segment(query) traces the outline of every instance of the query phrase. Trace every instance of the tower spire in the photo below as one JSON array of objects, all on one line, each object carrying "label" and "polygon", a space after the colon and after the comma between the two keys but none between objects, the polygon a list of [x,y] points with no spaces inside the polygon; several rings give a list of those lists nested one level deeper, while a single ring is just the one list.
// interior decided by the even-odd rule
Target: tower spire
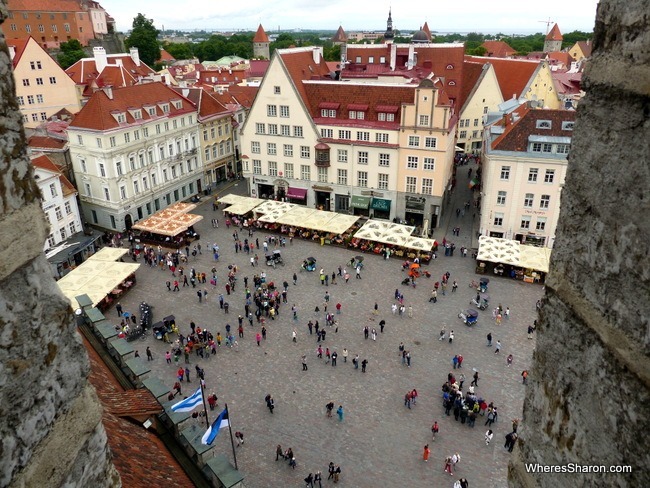
[{"label": "tower spire", "polygon": [[391,42],[394,38],[393,26],[392,15],[392,7],[389,7],[389,13],[387,21],[387,27],[386,31],[384,35],[384,40]]}]

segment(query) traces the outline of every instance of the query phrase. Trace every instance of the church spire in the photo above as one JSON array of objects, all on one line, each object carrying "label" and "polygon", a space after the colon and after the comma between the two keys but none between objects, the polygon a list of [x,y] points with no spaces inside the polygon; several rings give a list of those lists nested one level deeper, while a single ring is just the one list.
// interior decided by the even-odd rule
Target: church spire
[{"label": "church spire", "polygon": [[389,15],[387,21],[387,27],[386,31],[384,35],[384,40],[391,41],[394,39],[393,25],[392,16],[392,8],[389,8]]}]

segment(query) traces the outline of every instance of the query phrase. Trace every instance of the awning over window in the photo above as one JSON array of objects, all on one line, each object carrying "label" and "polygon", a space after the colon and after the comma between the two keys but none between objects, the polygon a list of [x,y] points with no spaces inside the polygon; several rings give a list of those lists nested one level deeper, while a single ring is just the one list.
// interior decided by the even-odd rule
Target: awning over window
[{"label": "awning over window", "polygon": [[332,102],[320,102],[318,106],[319,109],[338,110],[340,103]]},{"label": "awning over window", "polygon": [[307,195],[307,189],[295,188],[289,187],[286,193],[286,197],[290,198],[295,199],[305,200]]},{"label": "awning over window", "polygon": [[397,106],[383,105],[377,105],[375,110],[379,113],[395,113],[399,111],[399,107]]},{"label": "awning over window", "polygon": [[368,208],[370,204],[370,197],[355,195],[351,197],[350,206],[349,204],[350,208],[353,208],[368,209]]},{"label": "awning over window", "polygon": [[375,198],[373,198],[371,208],[375,210],[383,211],[388,212],[390,211],[391,204],[391,200]]}]

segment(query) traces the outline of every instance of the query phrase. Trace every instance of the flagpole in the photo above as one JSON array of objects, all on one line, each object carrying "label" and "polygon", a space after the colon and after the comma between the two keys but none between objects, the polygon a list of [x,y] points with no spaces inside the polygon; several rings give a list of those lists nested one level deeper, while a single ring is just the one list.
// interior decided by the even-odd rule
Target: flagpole
[{"label": "flagpole", "polygon": [[205,393],[204,395],[205,389],[204,382],[202,381],[200,377],[199,376],[200,386],[201,384],[202,400],[204,408],[204,412],[206,421],[206,428],[209,428],[210,426],[207,409],[206,406]]},{"label": "flagpole", "polygon": [[226,402],[225,407],[228,418],[228,424],[231,440],[231,444],[233,452],[235,467],[237,470],[238,468],[235,447],[232,433],[231,424],[231,420],[228,409],[227,403]]}]

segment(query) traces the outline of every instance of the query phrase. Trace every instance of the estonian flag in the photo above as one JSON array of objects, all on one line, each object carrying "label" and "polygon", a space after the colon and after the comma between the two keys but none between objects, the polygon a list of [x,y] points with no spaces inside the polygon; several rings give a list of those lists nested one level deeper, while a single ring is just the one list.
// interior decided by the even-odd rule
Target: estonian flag
[{"label": "estonian flag", "polygon": [[199,387],[191,396],[171,406],[171,410],[174,412],[190,412],[195,408],[203,403],[202,387]]},{"label": "estonian flag", "polygon": [[211,445],[221,429],[229,426],[229,422],[228,411],[226,407],[219,415],[216,419],[210,426],[205,433],[202,438],[202,444],[207,445]]}]

